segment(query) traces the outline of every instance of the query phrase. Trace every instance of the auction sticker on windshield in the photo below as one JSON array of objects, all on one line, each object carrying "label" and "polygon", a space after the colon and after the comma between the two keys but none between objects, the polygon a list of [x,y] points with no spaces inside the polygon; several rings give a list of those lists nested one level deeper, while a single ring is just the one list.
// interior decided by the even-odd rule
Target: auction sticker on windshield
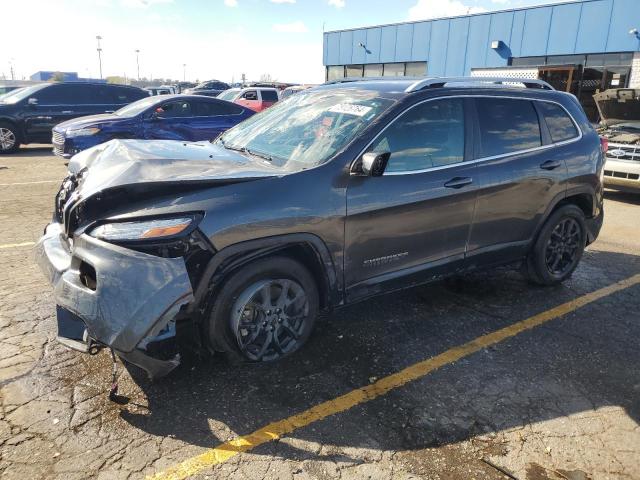
[{"label": "auction sticker on windshield", "polygon": [[338,104],[332,107],[328,110],[329,112],[346,114],[353,115],[361,117],[365,115],[372,110],[372,107],[361,105],[356,104],[342,103],[343,104]]}]

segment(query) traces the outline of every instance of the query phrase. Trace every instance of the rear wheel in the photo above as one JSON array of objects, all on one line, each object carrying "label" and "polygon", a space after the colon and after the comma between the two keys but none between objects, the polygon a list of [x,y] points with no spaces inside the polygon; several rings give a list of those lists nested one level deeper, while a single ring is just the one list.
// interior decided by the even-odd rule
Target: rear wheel
[{"label": "rear wheel", "polygon": [[586,233],[585,216],[581,209],[574,205],[566,205],[561,207],[552,214],[544,225],[527,259],[525,267],[527,277],[533,282],[543,285],[555,285],[567,279],[573,273],[580,261],[586,245]]},{"label": "rear wheel", "polygon": [[5,122],[0,122],[0,154],[12,153],[18,150],[20,145],[19,139],[15,126],[9,123]]},{"label": "rear wheel", "polygon": [[318,313],[319,303],[318,291],[313,277],[303,265],[287,257],[273,257],[251,263],[234,273],[217,293],[205,328],[209,345],[212,349],[225,352],[231,359],[255,362],[268,362],[278,360],[298,350],[307,340],[313,328]]}]

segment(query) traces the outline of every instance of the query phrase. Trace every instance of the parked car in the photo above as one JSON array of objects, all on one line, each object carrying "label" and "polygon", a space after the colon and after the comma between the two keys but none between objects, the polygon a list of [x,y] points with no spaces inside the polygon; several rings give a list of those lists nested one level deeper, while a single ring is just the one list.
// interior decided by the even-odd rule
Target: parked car
[{"label": "parked car", "polygon": [[280,100],[283,100],[288,97],[292,95],[303,91],[313,87],[314,85],[295,85],[285,88],[280,94]]},{"label": "parked car", "polygon": [[586,246],[597,238],[603,219],[601,176],[604,160],[600,139],[575,98],[538,80],[522,80],[523,89],[499,79],[389,79],[330,84],[302,92],[227,131],[212,143],[116,140],[75,155],[57,197],[54,219],[36,246],[36,258],[54,288],[60,341],[73,348],[94,353],[105,347],[157,378],[178,365],[183,340],[248,362],[275,361],[296,351],[308,340],[319,312],[461,272],[506,265],[520,266],[529,279],[543,285],[556,285],[572,275]]},{"label": "parked car", "polygon": [[606,139],[608,144],[604,174],[604,183],[607,188],[635,193],[640,193],[640,89],[612,89],[599,93],[594,96],[601,118],[599,132],[602,137]]},{"label": "parked car", "polygon": [[98,113],[110,113],[132,102],[149,96],[147,92],[139,88],[121,85],[65,82],[40,84],[26,87],[3,97],[0,102],[0,153],[9,153],[17,150],[21,144],[38,143],[51,143],[52,128],[57,124],[70,119]]},{"label": "parked car", "polygon": [[111,114],[105,114],[83,117],[61,123],[53,128],[53,153],[68,159],[78,152],[113,139],[165,139],[189,141],[210,140],[254,114],[252,110],[233,103],[213,98],[191,95],[164,95],[145,98],[124,107]]},{"label": "parked car", "polygon": [[184,93],[188,89],[193,88],[197,85],[195,83],[183,81],[184,82],[178,82],[177,87],[180,91],[176,93]]},{"label": "parked car", "polygon": [[203,82],[192,88],[186,89],[184,92],[188,94],[194,94],[214,97],[218,96],[221,92],[230,88],[227,83],[216,80],[208,80],[210,81]]},{"label": "parked car", "polygon": [[0,96],[14,91],[18,89],[23,88],[28,85],[13,84],[9,85],[4,84],[0,84]]},{"label": "parked car", "polygon": [[274,88],[254,87],[248,87],[250,88],[234,89],[230,89],[219,94],[218,98],[225,100],[234,102],[249,108],[257,112],[259,112],[275,104],[279,99],[278,91]]},{"label": "parked car", "polygon": [[145,89],[151,96],[164,95],[168,95],[173,93],[170,89],[162,87],[144,87],[144,91]]}]

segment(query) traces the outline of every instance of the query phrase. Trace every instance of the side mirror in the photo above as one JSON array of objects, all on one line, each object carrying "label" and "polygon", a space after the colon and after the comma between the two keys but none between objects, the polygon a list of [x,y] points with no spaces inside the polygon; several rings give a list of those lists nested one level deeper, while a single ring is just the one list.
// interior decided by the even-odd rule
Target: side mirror
[{"label": "side mirror", "polygon": [[379,153],[371,152],[363,154],[361,164],[362,173],[367,176],[377,177],[382,176],[385,170],[391,154],[390,152],[383,152]]},{"label": "side mirror", "polygon": [[30,97],[27,102],[29,106],[37,106],[38,104],[38,99],[33,97]]}]

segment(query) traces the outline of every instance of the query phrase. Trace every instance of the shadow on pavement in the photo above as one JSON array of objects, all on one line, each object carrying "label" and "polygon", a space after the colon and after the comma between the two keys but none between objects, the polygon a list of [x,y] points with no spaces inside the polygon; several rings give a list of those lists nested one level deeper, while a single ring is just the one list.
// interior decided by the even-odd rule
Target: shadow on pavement
[{"label": "shadow on pavement", "polygon": [[611,200],[626,203],[640,205],[640,191],[636,192],[638,193],[623,192],[611,190],[605,190],[604,194],[605,200]]},{"label": "shadow on pavement", "polygon": [[[214,433],[226,430],[228,435],[242,435],[347,392],[424,359],[628,277],[640,271],[640,257],[616,253],[589,251],[578,271],[566,285],[550,288],[530,286],[516,272],[502,271],[470,275],[386,296],[337,311],[320,323],[306,348],[279,364],[232,366],[218,358],[183,365],[169,377],[154,383],[138,380],[148,400],[148,412],[140,415],[123,410],[119,415],[133,426],[155,436],[170,436],[193,445],[212,447],[225,440]],[[640,423],[640,403],[637,388],[640,383],[640,349],[636,348],[640,330],[637,313],[640,308],[640,289],[637,285],[442,368],[417,381],[370,402],[292,433],[290,438],[326,444],[384,450],[417,449],[455,443],[486,432],[503,430],[607,406],[621,406],[636,423]],[[274,447],[260,447],[255,454],[275,447],[278,456],[294,459],[319,458],[313,453],[281,442]]]}]

